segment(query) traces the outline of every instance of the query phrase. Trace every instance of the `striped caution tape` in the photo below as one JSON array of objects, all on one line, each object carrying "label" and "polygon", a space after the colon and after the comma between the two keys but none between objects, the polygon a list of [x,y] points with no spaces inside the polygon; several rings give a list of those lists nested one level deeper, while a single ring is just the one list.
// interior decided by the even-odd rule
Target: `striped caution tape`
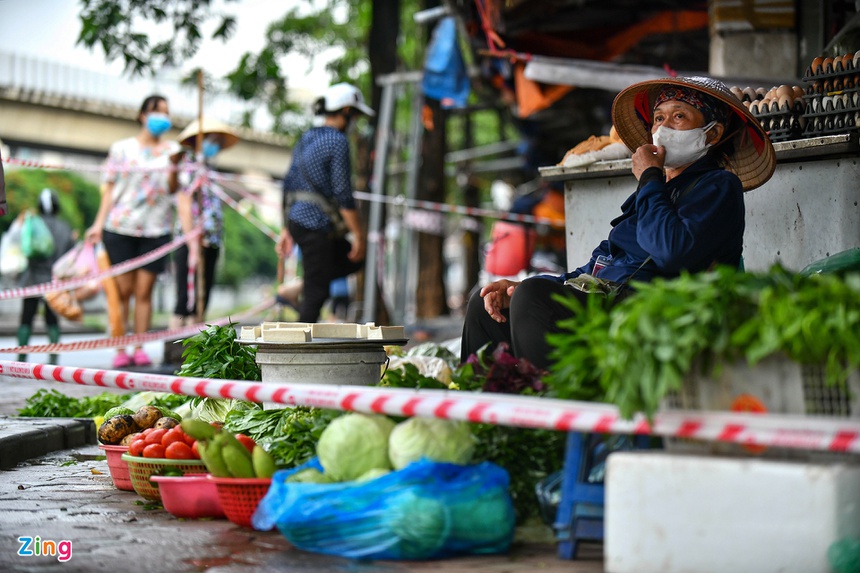
[{"label": "striped caution tape", "polygon": [[192,336],[211,325],[223,325],[232,322],[240,322],[246,319],[260,314],[275,305],[274,299],[270,299],[242,313],[231,317],[227,317],[174,329],[169,329],[116,337],[86,340],[69,343],[54,343],[42,345],[36,345],[20,346],[0,349],[0,354],[23,354],[46,353],[58,354],[68,352],[118,348],[141,345],[147,343],[162,340],[180,339]]},{"label": "striped caution tape", "polygon": [[45,283],[24,287],[19,287],[0,291],[0,300],[39,296],[51,292],[70,290],[84,286],[94,281],[100,281],[107,278],[116,276],[145,265],[159,259],[193,239],[197,238],[202,233],[202,228],[198,227],[188,234],[176,238],[170,242],[145,254],[112,266],[104,271],[80,277]]},{"label": "striped caution tape", "polygon": [[778,447],[846,453],[860,453],[860,420],[787,415],[713,412],[669,411],[656,414],[652,425],[641,415],[628,420],[621,417],[617,408],[611,405],[504,394],[475,393],[462,391],[420,390],[343,385],[269,383],[168,376],[153,374],[68,367],[8,361],[0,361],[0,375],[14,378],[43,380],[135,390],[148,390],[193,396],[242,399],[257,402],[269,402],[408,417],[430,417],[518,427],[596,433],[645,434],[737,443],[745,445]]}]

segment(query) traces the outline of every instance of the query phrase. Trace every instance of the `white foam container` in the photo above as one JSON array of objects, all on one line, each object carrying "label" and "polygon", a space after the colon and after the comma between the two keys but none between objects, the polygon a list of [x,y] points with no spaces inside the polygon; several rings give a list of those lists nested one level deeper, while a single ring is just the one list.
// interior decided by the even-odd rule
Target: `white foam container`
[{"label": "white foam container", "polygon": [[617,452],[609,457],[606,478],[604,564],[606,573],[828,573],[827,549],[833,542],[845,537],[860,537],[860,465],[803,463],[790,461],[696,456],[667,452]]}]

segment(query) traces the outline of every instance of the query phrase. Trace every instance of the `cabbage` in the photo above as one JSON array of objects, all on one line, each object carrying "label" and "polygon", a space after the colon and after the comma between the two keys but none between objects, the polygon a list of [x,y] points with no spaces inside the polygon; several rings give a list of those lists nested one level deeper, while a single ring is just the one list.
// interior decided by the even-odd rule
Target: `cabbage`
[{"label": "cabbage", "polygon": [[362,482],[371,481],[383,476],[389,474],[391,470],[387,469],[379,468],[374,468],[369,470],[354,480],[357,482]]},{"label": "cabbage", "polygon": [[390,530],[400,541],[399,546],[401,559],[428,559],[438,552],[443,546],[449,534],[450,528],[448,512],[443,502],[433,498],[418,495],[414,489],[406,489],[399,493],[389,504],[387,511],[391,517]]},{"label": "cabbage", "polygon": [[351,481],[375,468],[390,469],[391,465],[388,455],[388,438],[394,426],[393,422],[384,416],[369,415],[357,413],[350,413],[334,419],[321,433],[317,446],[317,455],[325,473],[336,481]]},{"label": "cabbage", "polygon": [[467,423],[434,418],[429,419],[413,417],[397,425],[392,431],[389,438],[389,457],[394,468],[398,470],[404,468],[411,462],[426,458],[432,461],[460,464],[468,464],[471,460],[475,445],[475,440]]},{"label": "cabbage", "polygon": [[318,483],[316,484],[332,483],[333,481],[329,476],[321,472],[315,468],[306,468],[290,475],[285,481],[289,483]]},{"label": "cabbage", "polygon": [[240,400],[217,398],[202,398],[199,403],[192,407],[192,417],[196,418],[208,423],[215,422],[225,422],[227,414],[234,406],[244,401]]}]

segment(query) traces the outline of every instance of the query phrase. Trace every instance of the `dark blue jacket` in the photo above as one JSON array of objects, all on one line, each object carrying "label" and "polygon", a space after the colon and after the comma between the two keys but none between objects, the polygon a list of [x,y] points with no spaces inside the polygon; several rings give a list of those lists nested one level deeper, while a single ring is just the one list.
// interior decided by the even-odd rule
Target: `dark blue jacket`
[{"label": "dark blue jacket", "polygon": [[676,277],[682,271],[697,272],[706,270],[716,263],[738,267],[741,260],[744,229],[744,204],[742,184],[736,175],[723,169],[709,156],[705,156],[667,183],[661,170],[655,167],[647,169],[640,178],[638,189],[621,206],[622,214],[611,222],[612,228],[608,237],[594,250],[588,263],[557,278],[561,282],[584,273],[591,273],[597,256],[611,256],[611,264],[598,272],[597,277],[622,283],[635,273],[633,280],[647,281],[657,277]]}]

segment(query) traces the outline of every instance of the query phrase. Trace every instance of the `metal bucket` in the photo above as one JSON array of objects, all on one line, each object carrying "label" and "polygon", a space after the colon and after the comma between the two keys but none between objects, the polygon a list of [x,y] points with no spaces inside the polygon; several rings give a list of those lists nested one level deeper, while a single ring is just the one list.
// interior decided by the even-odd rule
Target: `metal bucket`
[{"label": "metal bucket", "polygon": [[[264,383],[297,384],[362,385],[375,385],[381,378],[388,358],[381,342],[372,343],[362,342],[351,343],[263,344],[258,345],[256,360],[261,369],[261,378]],[[283,404],[263,403],[264,408],[282,408]]]}]

